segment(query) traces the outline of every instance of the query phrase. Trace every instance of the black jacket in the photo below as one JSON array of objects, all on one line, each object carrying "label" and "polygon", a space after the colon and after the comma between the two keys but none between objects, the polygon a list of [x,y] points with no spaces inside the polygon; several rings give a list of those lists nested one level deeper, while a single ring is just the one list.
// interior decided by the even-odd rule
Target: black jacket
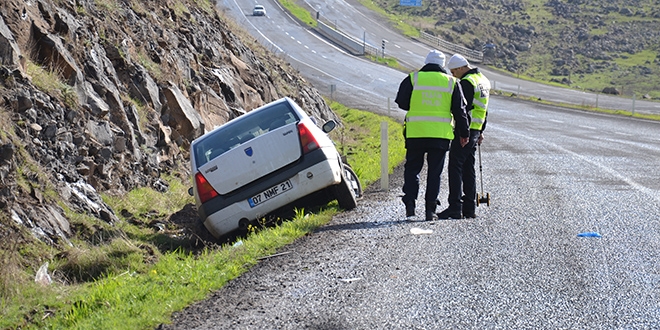
[{"label": "black jacket", "polygon": [[[455,125],[454,134],[464,138],[469,137],[469,119],[466,110],[466,100],[464,96],[461,83],[455,85],[452,95],[452,100],[451,111],[455,121]],[[410,76],[409,74],[400,84],[395,101],[402,110],[408,111],[410,108],[410,101],[413,88]],[[450,140],[433,138],[406,138],[406,148],[427,147],[448,148]],[[436,64],[426,64],[418,71],[433,71],[446,73],[442,67]]]}]

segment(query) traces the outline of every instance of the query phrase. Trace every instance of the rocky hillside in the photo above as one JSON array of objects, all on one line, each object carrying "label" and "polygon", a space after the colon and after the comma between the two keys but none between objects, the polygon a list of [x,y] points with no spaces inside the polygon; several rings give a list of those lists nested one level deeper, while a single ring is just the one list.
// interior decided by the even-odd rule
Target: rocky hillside
[{"label": "rocky hillside", "polygon": [[[284,96],[290,96],[311,114],[321,119],[336,118],[317,90],[308,85],[300,75],[281,59],[274,57],[229,23],[217,12],[214,1],[202,0],[2,0],[0,17],[0,251],[20,249],[21,243],[37,239],[54,247],[70,245],[75,233],[68,218],[76,214],[92,215],[100,221],[112,224],[118,221],[117,213],[102,201],[100,193],[119,195],[138,187],[151,187],[163,191],[169,189],[162,174],[176,174],[189,181],[188,149],[192,140],[218,125],[268,102]],[[0,255],[0,267],[8,261]]]},{"label": "rocky hillside", "polygon": [[591,0],[502,0],[490,1],[454,0],[422,1],[422,7],[399,6],[399,0],[369,0],[390,13],[404,16],[408,23],[444,39],[473,49],[484,50],[486,64],[517,74],[524,75],[546,82],[558,82],[576,88],[583,88],[601,92],[607,86],[629,96],[633,94],[660,99],[660,39],[660,8],[657,1]]}]

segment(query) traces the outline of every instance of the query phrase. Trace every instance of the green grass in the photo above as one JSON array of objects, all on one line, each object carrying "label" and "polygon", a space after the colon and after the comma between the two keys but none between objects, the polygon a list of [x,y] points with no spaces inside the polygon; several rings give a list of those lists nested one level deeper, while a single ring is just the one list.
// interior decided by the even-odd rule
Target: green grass
[{"label": "green grass", "polygon": [[32,77],[32,83],[42,91],[50,95],[55,95],[63,101],[66,105],[73,107],[77,106],[78,100],[73,88],[62,81],[61,76],[56,70],[50,70],[28,60],[27,63],[27,74]]},{"label": "green grass", "polygon": [[365,57],[373,62],[383,64],[387,66],[404,72],[408,70],[402,66],[398,61],[396,58],[389,57],[385,57],[370,55],[365,55]]},{"label": "green grass", "polygon": [[[71,220],[78,238],[72,239],[74,247],[56,255],[38,241],[18,251],[0,250],[0,329],[152,329],[161,323],[168,323],[172,313],[205,298],[234,278],[247,271],[262,258],[274,254],[280,248],[326,224],[339,209],[335,201],[313,214],[299,209],[294,218],[277,226],[252,231],[242,239],[242,245],[228,244],[208,247],[197,253],[192,253],[184,248],[167,248],[157,238],[161,236],[145,225],[155,216],[162,218],[181,210],[192,198],[186,194],[190,179],[173,176],[165,176],[170,188],[167,193],[160,193],[147,188],[137,189],[123,196],[104,196],[104,201],[120,215],[120,222],[113,226],[101,224],[86,216],[76,216]],[[349,109],[337,103],[331,103],[332,108],[341,117],[343,126],[330,133],[339,148],[347,153],[348,160],[365,186],[374,182],[380,177],[380,122],[388,122],[389,171],[402,162],[405,153],[400,124],[389,118],[358,110]],[[40,259],[50,259],[49,273],[62,275],[69,280],[65,283],[58,281],[49,286],[41,286],[33,281],[38,265],[26,273],[15,260],[38,253],[45,254]],[[128,213],[132,216],[130,222],[124,217]]]},{"label": "green grass", "polygon": [[279,3],[285,8],[295,17],[307,25],[311,27],[317,27],[317,22],[310,12],[301,6],[297,5],[295,1],[285,0],[278,0]]},{"label": "green grass", "polygon": [[[577,38],[567,39],[565,34],[578,28],[583,29],[593,37],[605,35],[614,28],[623,24],[625,29],[639,29],[641,34],[653,29],[653,2],[635,3],[633,11],[640,14],[626,16],[615,10],[604,13],[601,2],[593,1],[565,4],[574,10],[567,16],[553,14],[551,7],[542,0],[526,0],[505,6],[497,2],[485,2],[469,10],[466,18],[455,20],[444,19],[457,9],[444,7],[432,2],[423,2],[421,7],[400,6],[398,0],[358,0],[366,7],[380,14],[404,35],[413,36],[412,30],[422,29],[450,42],[477,50],[486,42],[492,42],[501,47],[509,47],[513,45],[509,37],[502,34],[498,26],[535,26],[534,34],[526,40],[532,45],[528,51],[516,51],[516,60],[496,58],[483,65],[506,70],[522,79],[528,79],[548,84],[567,77],[571,82],[569,88],[599,92],[610,86],[618,87],[627,97],[647,95],[655,99],[660,99],[660,80],[657,72],[660,68],[657,53],[657,40],[647,38],[658,38],[652,34],[645,38],[621,41],[637,45],[645,42],[645,48],[632,55],[624,51],[611,55],[611,60],[590,59],[575,52],[575,60],[565,64],[571,74],[566,76],[551,76],[555,57],[568,56],[569,50],[576,49],[584,42]],[[622,8],[630,4],[616,0],[608,5]],[[639,66],[646,66],[651,73],[641,74]],[[597,14],[602,25],[585,23],[594,21]],[[456,26],[465,27],[465,33],[453,31]],[[612,36],[611,42],[618,44],[617,36]],[[603,68],[596,68],[603,63],[608,64]],[[589,69],[590,64],[594,69]]]},{"label": "green grass", "polygon": [[380,178],[380,151],[381,147],[380,126],[383,121],[387,122],[388,132],[388,154],[389,174],[392,169],[403,161],[405,154],[402,125],[391,118],[380,116],[369,112],[350,109],[334,101],[331,106],[335,112],[341,117],[343,121],[349,124],[335,132],[331,132],[331,137],[336,141],[339,152],[347,156],[348,162],[357,174],[363,184],[371,184]]}]

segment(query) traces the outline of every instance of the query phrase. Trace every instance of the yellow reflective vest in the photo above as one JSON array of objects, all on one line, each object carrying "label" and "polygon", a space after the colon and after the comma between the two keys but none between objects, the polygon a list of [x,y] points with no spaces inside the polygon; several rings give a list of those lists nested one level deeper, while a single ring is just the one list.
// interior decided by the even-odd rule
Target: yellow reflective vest
[{"label": "yellow reflective vest", "polygon": [[472,101],[473,108],[470,111],[471,120],[470,127],[471,130],[481,130],[485,121],[489,97],[489,92],[491,88],[489,80],[480,72],[476,73],[472,73],[465,76],[462,79],[470,82],[474,87],[474,97]]},{"label": "yellow reflective vest", "polygon": [[410,108],[406,115],[405,124],[406,138],[440,138],[452,140],[454,138],[453,127],[453,117],[451,111],[452,95],[457,79],[441,72],[433,71],[412,72],[410,76],[413,87],[410,104]]}]

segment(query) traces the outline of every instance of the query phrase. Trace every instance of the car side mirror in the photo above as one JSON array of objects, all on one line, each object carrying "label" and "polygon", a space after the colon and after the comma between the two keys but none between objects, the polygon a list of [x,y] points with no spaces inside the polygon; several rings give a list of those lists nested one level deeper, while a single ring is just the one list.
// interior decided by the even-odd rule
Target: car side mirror
[{"label": "car side mirror", "polygon": [[337,124],[334,120],[329,120],[331,121],[327,121],[322,127],[323,132],[328,133],[334,129],[335,128]]}]

